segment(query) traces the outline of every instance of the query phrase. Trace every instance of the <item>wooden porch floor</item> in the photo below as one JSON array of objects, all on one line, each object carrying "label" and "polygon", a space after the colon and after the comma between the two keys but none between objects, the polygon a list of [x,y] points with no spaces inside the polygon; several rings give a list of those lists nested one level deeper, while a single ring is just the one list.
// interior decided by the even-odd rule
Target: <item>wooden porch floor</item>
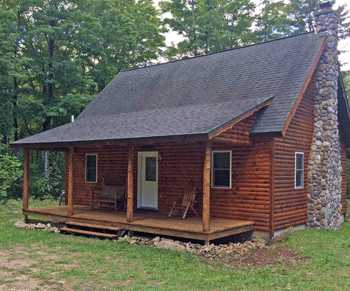
[{"label": "wooden porch floor", "polygon": [[188,217],[184,220],[178,216],[174,216],[169,219],[166,215],[155,212],[134,212],[134,220],[131,224],[126,222],[126,213],[121,211],[117,212],[100,209],[91,210],[89,206],[74,205],[74,216],[68,216],[68,210],[67,206],[48,207],[40,208],[31,208],[23,210],[23,214],[29,216],[45,218],[65,222],[70,221],[97,224],[103,226],[111,226],[123,228],[128,230],[163,235],[208,241],[253,230],[253,221],[244,221],[216,218],[211,218],[210,223],[210,231],[204,232],[202,229],[202,221],[201,217]]}]

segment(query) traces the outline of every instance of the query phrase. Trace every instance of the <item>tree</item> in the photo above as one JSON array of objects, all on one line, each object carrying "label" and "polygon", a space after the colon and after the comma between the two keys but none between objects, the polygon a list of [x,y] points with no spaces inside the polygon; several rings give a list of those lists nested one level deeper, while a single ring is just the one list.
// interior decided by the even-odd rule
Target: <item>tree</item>
[{"label": "tree", "polygon": [[[120,70],[142,66],[150,63],[161,54],[161,48],[164,44],[164,38],[161,34],[160,22],[157,11],[153,6],[151,0],[86,0],[5,0],[0,3],[0,95],[2,107],[0,113],[0,133],[3,144],[70,122],[70,115],[78,115]],[[52,155],[50,160],[47,153],[45,159],[41,154],[37,154],[35,160],[38,165],[45,160],[46,179],[49,183],[49,173],[55,173],[56,178],[62,174],[57,169],[62,168],[63,158]],[[35,179],[39,189],[44,189],[42,179]],[[45,188],[53,189],[52,183]],[[9,155],[12,152],[7,149]]]},{"label": "tree", "polygon": [[255,6],[248,0],[191,0],[187,1],[183,0],[172,0],[168,1],[163,1],[159,3],[163,14],[170,13],[171,17],[164,18],[164,24],[185,38],[177,45],[177,49],[172,48],[168,49],[168,59],[178,58],[219,51],[251,43],[253,40],[251,31],[253,19],[252,12]]},{"label": "tree", "polygon": [[267,41],[285,36],[291,35],[293,32],[293,23],[288,14],[289,12],[286,4],[282,1],[278,1],[276,2],[268,0],[263,0],[261,4],[262,6],[261,12],[257,15],[256,22],[256,26],[257,28],[255,32],[257,37],[257,41]]},{"label": "tree", "polygon": [[23,175],[21,164],[16,157],[10,155],[8,152],[7,146],[3,144],[0,144],[0,199],[8,197],[8,189],[14,186],[18,179]]},{"label": "tree", "polygon": [[255,4],[248,0],[234,0],[236,1],[228,0],[230,1],[224,0],[219,5],[223,12],[223,16],[225,20],[225,35],[227,43],[225,45],[225,49],[238,47],[241,46],[251,44],[254,42],[254,34],[252,30],[252,27],[254,19],[253,13],[255,9]]},{"label": "tree", "polygon": [[165,46],[164,42],[165,37],[160,34],[161,30],[161,23],[158,17],[158,13],[150,0],[139,1],[127,0],[97,0],[86,3],[87,9],[91,13],[84,19],[79,20],[82,28],[77,35],[74,45],[79,52],[79,58],[88,70],[88,74],[98,87],[95,87],[91,82],[90,93],[95,93],[101,91],[121,70],[140,67],[150,63],[157,58],[161,53],[161,47]]},{"label": "tree", "polygon": [[159,2],[159,5],[163,14],[170,13],[171,17],[165,17],[163,21],[163,25],[167,26],[180,35],[185,39],[179,43],[177,49],[172,48],[168,48],[168,58],[171,59],[176,58],[180,58],[184,56],[194,56],[198,55],[199,45],[197,41],[198,35],[198,26],[196,22],[198,11],[198,5],[197,1],[193,0],[173,0],[169,1],[163,1]]}]

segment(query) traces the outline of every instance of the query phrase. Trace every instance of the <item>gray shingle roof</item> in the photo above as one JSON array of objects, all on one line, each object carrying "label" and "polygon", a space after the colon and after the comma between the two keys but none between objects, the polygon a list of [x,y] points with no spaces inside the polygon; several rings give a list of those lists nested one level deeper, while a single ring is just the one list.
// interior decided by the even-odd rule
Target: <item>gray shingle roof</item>
[{"label": "gray shingle roof", "polygon": [[267,109],[260,115],[251,132],[256,133],[278,132],[282,131],[321,48],[326,35],[310,33],[208,55],[124,72],[115,77],[74,122],[13,143],[19,145],[38,144],[51,146],[55,144],[85,141],[108,140],[202,134],[206,134],[260,105],[273,96],[274,97]]}]

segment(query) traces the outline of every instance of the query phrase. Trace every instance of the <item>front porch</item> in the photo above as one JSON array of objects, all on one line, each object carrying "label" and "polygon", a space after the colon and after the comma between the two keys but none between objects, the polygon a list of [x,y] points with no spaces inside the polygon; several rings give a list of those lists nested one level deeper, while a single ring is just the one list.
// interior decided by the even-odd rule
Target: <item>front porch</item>
[{"label": "front porch", "polygon": [[187,217],[185,220],[178,216],[174,216],[169,218],[164,214],[153,212],[139,213],[135,211],[132,222],[128,222],[125,213],[121,211],[120,212],[110,211],[102,209],[91,210],[90,207],[81,205],[74,205],[74,215],[67,214],[69,210],[68,206],[64,206],[37,208],[29,208],[23,210],[23,215],[50,219],[65,222],[87,223],[96,225],[117,227],[132,231],[161,235],[178,237],[187,239],[202,240],[207,243],[212,240],[250,231],[253,230],[253,222],[218,218],[211,217],[210,226],[210,230],[204,231],[202,221],[199,217]]}]

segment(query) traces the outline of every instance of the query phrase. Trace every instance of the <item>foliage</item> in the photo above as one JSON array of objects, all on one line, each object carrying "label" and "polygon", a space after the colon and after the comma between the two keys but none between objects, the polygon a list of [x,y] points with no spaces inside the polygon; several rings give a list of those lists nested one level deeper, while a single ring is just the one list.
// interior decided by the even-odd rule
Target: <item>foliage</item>
[{"label": "foliage", "polygon": [[65,157],[65,153],[55,152],[50,153],[49,175],[50,179],[49,184],[43,170],[44,166],[43,152],[37,152],[33,157],[38,161],[30,164],[30,173],[37,173],[37,174],[29,176],[30,180],[29,195],[30,197],[43,199],[52,198],[58,198],[61,192],[65,189],[64,173]]},{"label": "foliage", "polygon": [[12,156],[8,153],[5,145],[0,145],[0,199],[8,197],[9,195],[8,191],[16,182],[23,174],[22,167],[21,163],[13,156]]},{"label": "foliage", "polygon": [[200,54],[213,52],[236,47],[252,43],[253,37],[251,30],[253,19],[252,12],[256,6],[249,0],[200,0],[196,1],[178,0],[172,0],[170,1],[163,1],[159,2],[160,7],[163,14],[170,13],[172,17],[165,17],[163,23],[174,31],[183,36],[184,40],[180,42],[176,48],[169,48],[167,54],[169,59],[173,59],[190,56],[195,56]]},{"label": "foliage", "polygon": [[[120,70],[148,65],[161,54],[161,48],[164,44],[164,38],[161,34],[161,24],[151,0],[89,0],[85,1],[79,0],[5,0],[0,2],[0,127],[1,143],[7,146],[11,142],[69,122],[71,114],[77,116],[110,81]],[[57,195],[58,189],[62,189],[62,181],[64,170],[64,160],[55,161],[55,157],[51,155],[52,160],[44,159],[43,155],[34,154],[37,158],[31,160],[31,180],[35,196]],[[6,152],[6,167],[10,169],[10,163],[17,162],[9,156],[14,155],[20,163],[22,157],[19,150]],[[2,186],[13,193],[12,185],[16,184],[18,194],[20,186],[7,179],[8,184]],[[44,168],[50,170],[52,177],[49,178],[43,174]]]},{"label": "foliage", "polygon": [[[169,60],[199,55],[305,32],[313,30],[312,15],[318,8],[320,0],[291,0],[286,2],[277,0],[262,0],[258,6],[260,12],[256,14],[253,0],[164,0],[159,3],[164,19],[162,23],[158,17],[158,13],[151,0],[16,0],[2,0],[0,4],[0,124],[1,144],[7,146],[11,142],[69,122],[71,114],[77,116],[110,81],[118,73],[122,70],[144,66],[150,64],[160,56],[166,55]],[[46,160],[48,167],[44,166],[44,158],[42,154],[34,153],[35,158],[30,160],[31,176],[31,195],[42,197],[49,194],[57,196],[63,188],[64,158],[51,154],[51,160]],[[17,197],[20,189],[20,183],[16,182],[18,175],[18,163],[22,163],[22,154],[17,150],[11,151],[6,148],[2,154],[2,196]],[[342,23],[339,29],[341,38],[350,37],[349,9],[344,5],[336,9]],[[176,46],[168,47],[164,53],[164,32],[169,28],[181,35],[184,39]],[[349,92],[349,74],[345,73],[343,81]],[[49,182],[42,170],[47,167],[51,173]]]},{"label": "foliage", "polygon": [[256,33],[258,41],[266,41],[286,36],[291,35],[293,30],[293,26],[292,20],[288,18],[288,12],[287,5],[282,1],[276,1],[265,0],[260,4],[262,5],[261,12],[257,15],[256,26],[257,26]]},{"label": "foliage", "polygon": [[350,71],[343,71],[342,74],[343,81],[346,93],[348,98],[350,97]]}]

